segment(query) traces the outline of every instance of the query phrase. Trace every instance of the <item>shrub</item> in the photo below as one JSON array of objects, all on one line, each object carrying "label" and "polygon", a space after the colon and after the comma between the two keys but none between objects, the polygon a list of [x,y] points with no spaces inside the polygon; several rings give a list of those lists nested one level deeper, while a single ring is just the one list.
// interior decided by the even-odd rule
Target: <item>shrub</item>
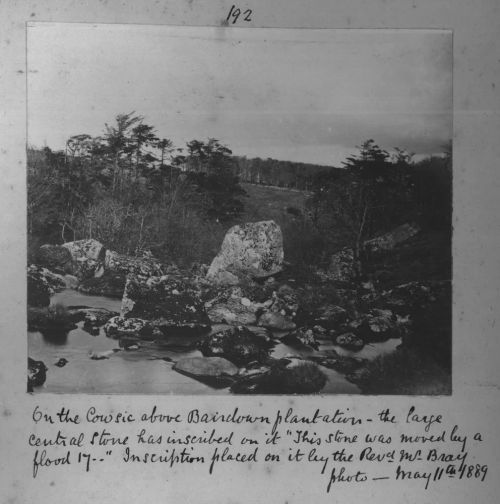
[{"label": "shrub", "polygon": [[451,393],[451,376],[431,359],[411,350],[401,348],[392,353],[380,356],[370,362],[357,374],[350,377],[361,389],[365,393],[369,394],[422,395],[447,395]]}]

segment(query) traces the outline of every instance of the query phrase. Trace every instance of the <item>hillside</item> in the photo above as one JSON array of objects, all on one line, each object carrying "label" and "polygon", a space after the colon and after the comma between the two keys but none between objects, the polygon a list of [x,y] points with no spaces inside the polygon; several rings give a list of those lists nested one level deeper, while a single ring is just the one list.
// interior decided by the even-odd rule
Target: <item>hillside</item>
[{"label": "hillside", "polygon": [[241,184],[248,196],[243,199],[245,207],[244,215],[242,216],[242,220],[252,220],[273,219],[280,223],[285,223],[297,215],[297,211],[302,212],[310,193],[306,191],[245,183]]}]

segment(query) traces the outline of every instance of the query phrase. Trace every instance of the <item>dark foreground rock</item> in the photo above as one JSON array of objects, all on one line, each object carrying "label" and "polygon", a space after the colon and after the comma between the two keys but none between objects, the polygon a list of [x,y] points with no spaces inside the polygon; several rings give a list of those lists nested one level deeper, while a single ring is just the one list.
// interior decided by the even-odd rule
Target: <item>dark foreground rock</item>
[{"label": "dark foreground rock", "polygon": [[27,299],[28,305],[35,307],[47,307],[50,303],[50,297],[54,292],[54,284],[49,281],[45,269],[34,266],[29,266],[27,273]]},{"label": "dark foreground rock", "polygon": [[346,322],[348,318],[347,310],[339,306],[330,304],[325,304],[327,305],[320,306],[314,314],[314,323],[319,325],[327,329],[336,329],[340,325]]},{"label": "dark foreground rock", "polygon": [[55,272],[59,272],[65,274],[73,274],[72,256],[69,250],[61,245],[57,245],[45,244],[40,247],[36,255],[36,259],[38,264],[47,268]]},{"label": "dark foreground rock", "polygon": [[27,311],[28,331],[39,331],[46,334],[48,332],[58,334],[66,333],[76,328],[74,320],[66,308],[60,305],[54,305],[47,307],[33,307],[29,306]]},{"label": "dark foreground rock", "polygon": [[354,253],[353,249],[346,247],[332,255],[329,267],[328,272],[332,280],[347,282],[352,281],[356,275],[356,271]]},{"label": "dark foreground rock", "polygon": [[333,350],[330,350],[321,355],[310,356],[309,359],[326,368],[332,369],[342,374],[352,373],[358,369],[362,368],[366,364],[367,360],[354,357],[342,356]]},{"label": "dark foreground rock", "polygon": [[309,394],[319,392],[325,385],[327,381],[326,375],[319,369],[317,365],[311,362],[298,359],[282,359],[273,361],[268,367],[263,367],[256,370],[256,372],[247,371],[240,374],[239,378],[231,387],[232,392],[238,394]]},{"label": "dark foreground rock", "polygon": [[303,328],[298,328],[298,329],[284,336],[281,340],[284,343],[291,346],[306,346],[315,349],[319,349],[319,343],[316,338],[315,333],[313,329]]},{"label": "dark foreground rock", "polygon": [[28,367],[27,388],[28,392],[32,392],[34,387],[40,386],[44,384],[46,380],[46,373],[48,369],[45,365],[43,361],[37,361],[29,357],[28,358]]},{"label": "dark foreground rock", "polygon": [[83,324],[83,329],[87,332],[93,335],[98,335],[99,333],[100,327],[105,325],[110,319],[118,315],[117,313],[109,310],[103,309],[88,309],[84,315]]},{"label": "dark foreground rock", "polygon": [[89,358],[93,360],[104,360],[108,359],[115,353],[120,351],[122,349],[112,349],[114,350],[98,351],[90,351],[89,354]]},{"label": "dark foreground rock", "polygon": [[66,308],[68,313],[73,322],[79,322],[84,321],[84,326],[89,326],[98,327],[102,326],[113,317],[118,316],[118,313],[104,308],[95,308],[84,306],[70,306]]},{"label": "dark foreground rock", "polygon": [[204,356],[216,356],[223,357],[238,365],[242,365],[254,361],[260,362],[268,357],[270,342],[246,328],[241,326],[224,330],[205,336],[201,342],[199,347]]},{"label": "dark foreground rock", "polygon": [[104,327],[104,330],[107,336],[117,339],[124,337],[134,337],[141,339],[149,340],[154,339],[153,332],[153,328],[149,322],[138,318],[127,318],[116,316],[108,320]]},{"label": "dark foreground rock", "polygon": [[[363,255],[379,253],[384,251],[388,251],[394,249],[398,245],[412,238],[420,232],[420,228],[414,224],[404,224],[395,228],[389,232],[366,241],[362,244],[362,251]],[[360,270],[359,261],[355,258],[354,249],[347,247],[334,254],[331,258],[329,269],[329,275],[332,280],[347,282],[351,281],[359,274]]]},{"label": "dark foreground rock", "polygon": [[78,289],[81,292],[88,295],[102,296],[120,299],[122,298],[126,282],[126,274],[122,272],[111,271],[105,270],[101,276],[85,279],[79,284]]},{"label": "dark foreground rock", "polygon": [[335,343],[340,346],[348,350],[357,351],[361,350],[365,346],[365,342],[354,334],[352,333],[345,333],[335,337]]},{"label": "dark foreground rock", "polygon": [[[451,282],[442,282],[414,283],[399,287],[390,292],[389,296],[395,309],[402,314],[406,313],[411,323],[411,330],[404,333],[401,344],[406,348],[413,350],[430,357],[445,369],[451,369],[451,358],[452,338],[451,329],[452,313]],[[396,297],[406,299],[413,294],[411,303],[408,299],[405,309],[400,305],[396,307],[393,303]]]},{"label": "dark foreground rock", "polygon": [[369,301],[374,305],[380,307],[379,312],[390,310],[394,315],[392,318],[402,338],[402,344],[405,348],[413,350],[427,356],[446,369],[451,369],[451,333],[452,307],[451,282],[444,280],[416,281],[401,284],[383,292],[371,295]]},{"label": "dark foreground rock", "polygon": [[105,271],[124,275],[131,274],[145,277],[160,276],[165,273],[163,266],[158,260],[153,257],[151,253],[145,253],[139,257],[130,256],[118,253],[114,251],[108,250],[105,252],[104,263]]},{"label": "dark foreground rock", "polygon": [[227,301],[216,303],[206,309],[211,322],[214,323],[225,323],[231,325],[255,325],[257,322],[257,307],[246,298],[236,297],[230,297]]},{"label": "dark foreground rock", "polygon": [[391,310],[383,309],[371,309],[366,313],[362,314],[355,320],[351,322],[346,326],[347,330],[360,338],[366,343],[383,342],[393,338],[398,338],[402,336],[401,328],[396,317]]},{"label": "dark foreground rock", "polygon": [[145,320],[155,329],[165,336],[183,334],[188,336],[205,333],[211,328],[210,321],[196,286],[190,283],[188,279],[173,275],[166,275],[159,277],[151,277],[146,280],[136,275],[129,275],[122,300],[121,314],[122,318],[133,318]]},{"label": "dark foreground rock", "polygon": [[208,384],[214,387],[225,387],[232,383],[233,379],[238,373],[238,367],[228,360],[221,357],[192,357],[179,360],[173,367],[174,370]]},{"label": "dark foreground rock", "polygon": [[287,316],[279,312],[273,312],[269,311],[264,313],[259,317],[258,322],[258,326],[264,327],[272,330],[283,331],[288,331],[292,330],[296,328],[296,324]]},{"label": "dark foreground rock", "polygon": [[451,395],[451,373],[445,369],[431,357],[412,348],[400,346],[395,352],[380,356],[373,360],[365,363],[365,365],[347,374],[346,378],[357,385],[365,394],[420,395]]}]

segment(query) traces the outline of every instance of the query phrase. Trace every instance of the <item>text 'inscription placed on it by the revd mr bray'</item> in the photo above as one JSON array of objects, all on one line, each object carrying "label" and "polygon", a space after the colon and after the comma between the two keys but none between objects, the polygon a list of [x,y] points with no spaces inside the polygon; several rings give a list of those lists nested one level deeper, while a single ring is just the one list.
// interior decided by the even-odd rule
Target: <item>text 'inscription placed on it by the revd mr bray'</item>
[{"label": "text 'inscription placed on it by the revd mr bray'", "polygon": [[221,476],[220,467],[229,464],[240,464],[241,470],[248,470],[248,464],[300,464],[321,478],[325,492],[331,492],[335,486],[361,484],[371,481],[403,481],[421,485],[423,490],[444,481],[461,480],[485,482],[489,466],[481,461],[481,447],[485,444],[481,432],[466,432],[460,425],[448,421],[443,413],[426,411],[410,406],[407,410],[394,412],[384,407],[370,417],[353,414],[349,409],[297,411],[292,408],[276,410],[264,415],[251,414],[236,407],[227,411],[212,412],[196,408],[184,411],[163,411],[157,405],[146,411],[101,411],[95,406],[79,411],[64,406],[51,410],[36,405],[32,413],[32,429],[27,439],[32,451],[32,471],[33,479],[74,465],[87,474],[106,463],[119,464],[124,467],[153,466],[167,472],[173,468],[182,470],[202,465],[213,478]]}]

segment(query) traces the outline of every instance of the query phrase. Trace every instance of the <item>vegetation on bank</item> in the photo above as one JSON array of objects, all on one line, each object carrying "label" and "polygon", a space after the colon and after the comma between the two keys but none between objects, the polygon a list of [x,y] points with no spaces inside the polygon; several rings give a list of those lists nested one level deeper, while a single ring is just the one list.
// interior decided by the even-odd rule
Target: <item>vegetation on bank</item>
[{"label": "vegetation on bank", "polygon": [[358,372],[349,376],[350,380],[357,384],[364,394],[415,395],[450,395],[452,390],[451,376],[449,370],[444,369],[428,356],[416,351],[402,347],[391,354],[383,355],[377,357]]}]

